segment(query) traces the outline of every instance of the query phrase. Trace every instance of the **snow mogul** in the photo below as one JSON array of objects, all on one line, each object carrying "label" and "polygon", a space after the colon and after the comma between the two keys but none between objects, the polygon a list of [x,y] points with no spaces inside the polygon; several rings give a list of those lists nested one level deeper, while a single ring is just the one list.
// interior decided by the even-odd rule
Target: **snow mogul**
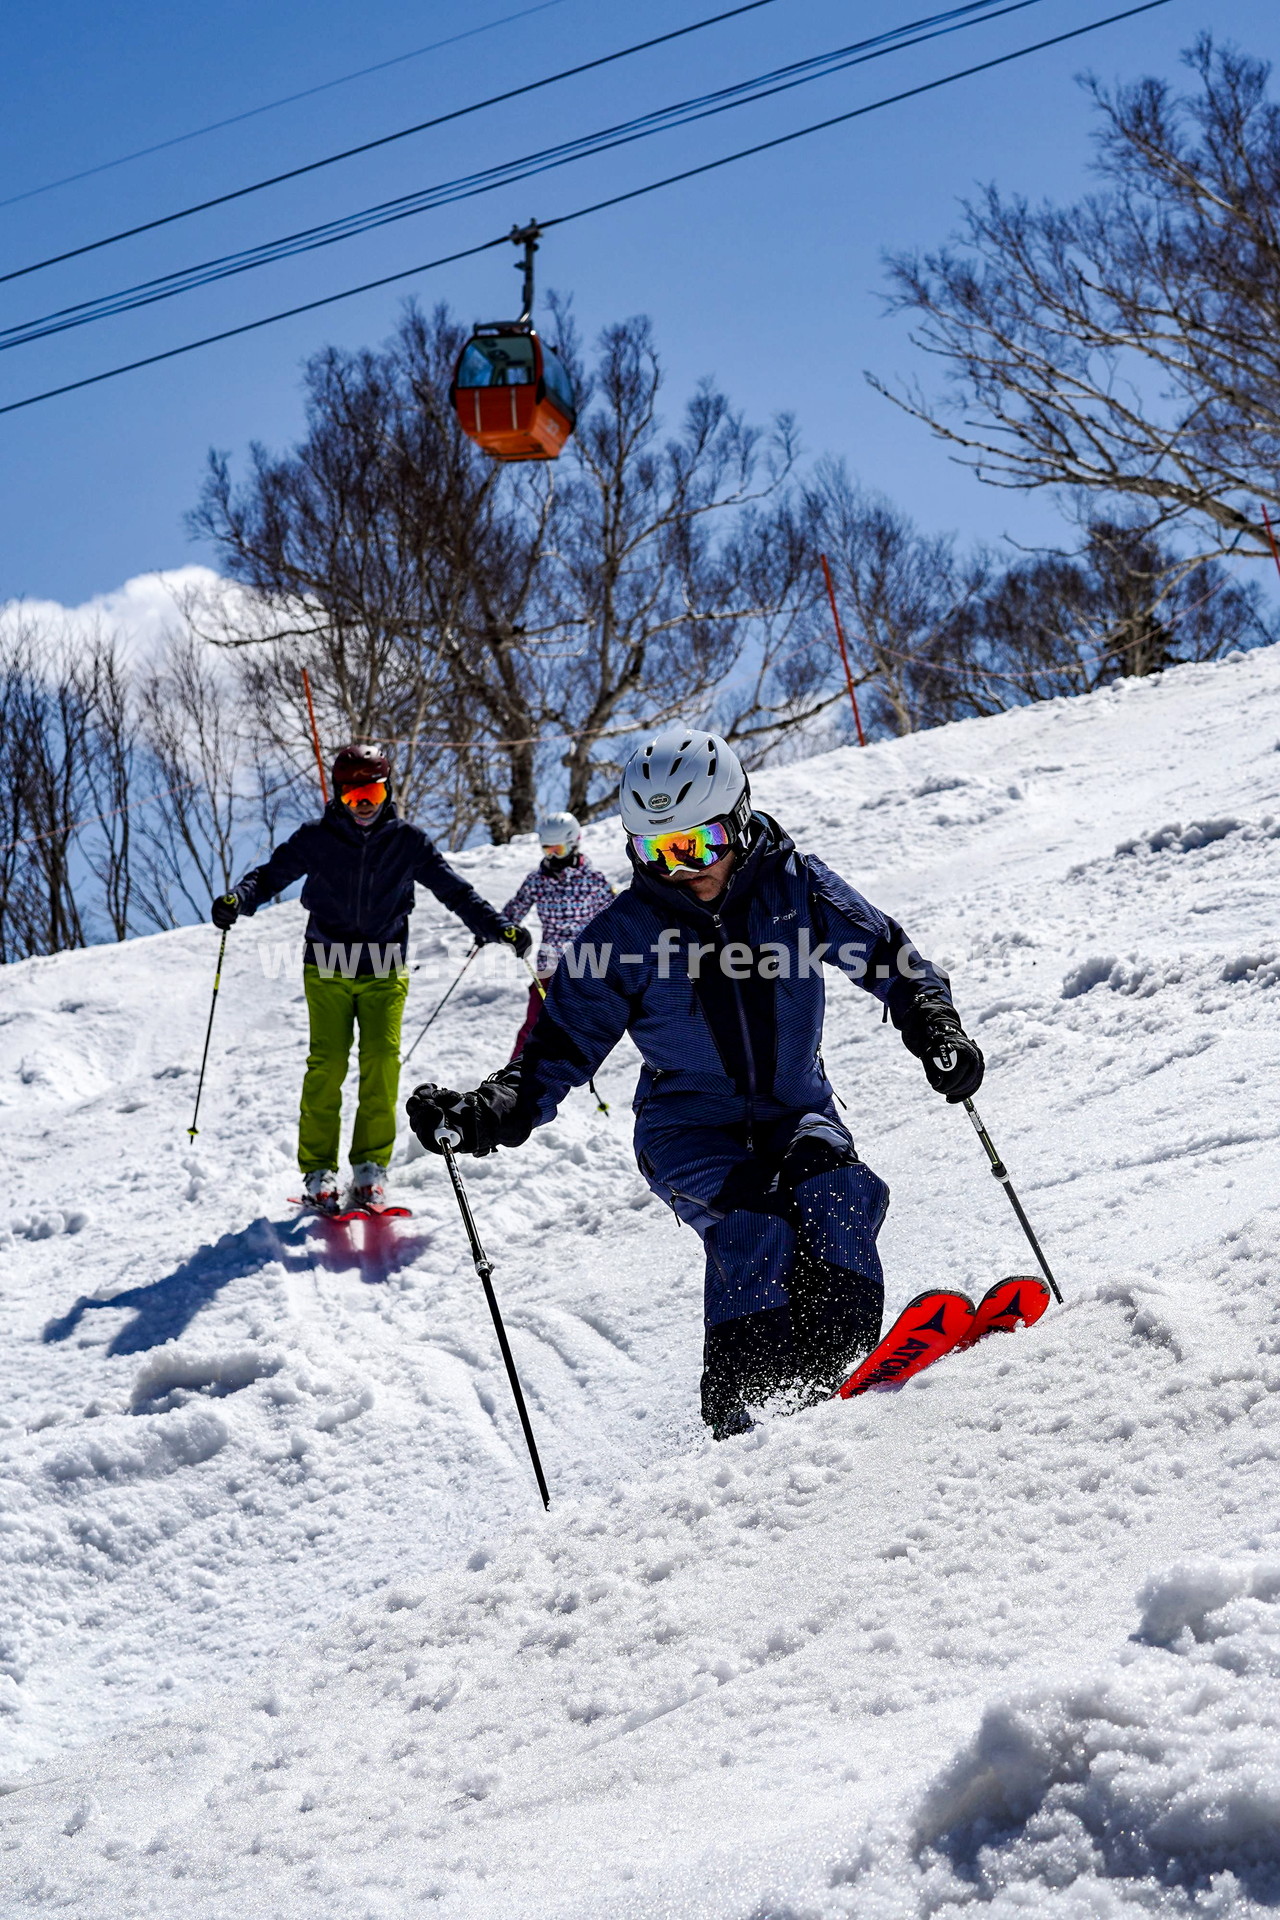
[{"label": "snow mogul", "polygon": [[527,1011],[510,1057],[517,1061],[539,1016],[546,990],[564,949],[614,897],[609,880],[580,852],[581,826],[570,811],[546,814],[537,827],[543,855],[539,866],[528,874],[501,912],[507,921],[518,925],[536,908],[542,935],[536,963],[537,983],[531,983]]},{"label": "snow mogul", "polygon": [[921,958],[902,929],[813,855],[802,854],[776,820],[752,808],[748,779],[734,751],[716,735],[678,727],[640,746],[623,769],[619,804],[633,872],[631,882],[564,952],[541,1016],[520,1057],[467,1093],[422,1084],[407,1102],[412,1127],[426,1148],[437,1151],[436,1130],[446,1125],[471,1155],[521,1145],[597,1068],[626,1031],[644,1059],[634,1102],[637,1164],[651,1188],[700,1236],[706,1249],[702,1415],[717,1439],[747,1430],[752,1407],[782,1392],[801,1405],[830,1394],[880,1336],[884,1284],[875,1242],[889,1199],[887,1186],[860,1158],[837,1112],[822,1060],[825,964],[835,965],[880,1001],[936,1091],[955,1104],[976,1092],[983,1079],[983,1054],[962,1029],[944,972]]},{"label": "snow mogul", "polygon": [[211,919],[224,930],[305,875],[301,902],[310,911],[303,948],[303,982],[309,1017],[309,1048],[300,1101],[298,1156],[307,1207],[331,1215],[342,1206],[338,1174],[341,1098],[354,1031],[359,1028],[359,1092],[350,1149],[352,1183],[347,1205],[375,1210],[386,1204],[385,1179],[395,1140],[401,1022],[408,984],[405,949],[416,881],[428,889],[466,925],[478,943],[508,941],[522,957],[532,945],[530,933],[508,922],[449,866],[422,829],[400,817],[391,794],[390,760],[374,746],[355,744],[341,748],[332,764],[332,797],[319,820],[307,822],[211,906]]}]

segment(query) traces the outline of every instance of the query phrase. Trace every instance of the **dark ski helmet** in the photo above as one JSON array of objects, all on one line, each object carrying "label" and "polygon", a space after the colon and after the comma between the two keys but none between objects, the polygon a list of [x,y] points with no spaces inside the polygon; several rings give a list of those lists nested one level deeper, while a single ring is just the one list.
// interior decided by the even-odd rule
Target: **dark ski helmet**
[{"label": "dark ski helmet", "polygon": [[352,743],[340,749],[333,760],[331,772],[335,796],[345,789],[377,782],[389,783],[391,770],[389,758],[378,748],[368,743]]}]

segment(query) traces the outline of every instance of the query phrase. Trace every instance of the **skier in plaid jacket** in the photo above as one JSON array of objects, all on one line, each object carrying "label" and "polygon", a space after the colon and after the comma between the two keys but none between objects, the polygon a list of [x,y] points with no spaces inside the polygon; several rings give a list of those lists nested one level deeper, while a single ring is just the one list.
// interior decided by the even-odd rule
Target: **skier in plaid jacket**
[{"label": "skier in plaid jacket", "polygon": [[503,919],[517,926],[536,908],[543,933],[536,964],[538,984],[531,984],[526,1015],[510,1058],[518,1059],[537,1021],[546,987],[564,950],[614,898],[614,891],[607,879],[579,852],[580,824],[571,813],[548,814],[540,823],[538,831],[544,855],[538,867],[528,874],[503,911]]}]

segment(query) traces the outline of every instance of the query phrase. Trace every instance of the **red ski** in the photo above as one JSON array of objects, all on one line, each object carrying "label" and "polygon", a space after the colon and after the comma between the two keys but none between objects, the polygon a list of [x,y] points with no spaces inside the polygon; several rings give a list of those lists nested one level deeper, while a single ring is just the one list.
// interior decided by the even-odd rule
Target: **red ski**
[{"label": "red ski", "polygon": [[918,1295],[903,1311],[887,1334],[836,1392],[844,1400],[864,1393],[877,1386],[901,1383],[955,1347],[970,1328],[976,1311],[969,1297],[956,1291],[932,1289]]},{"label": "red ski", "polygon": [[411,1210],[404,1207],[392,1205],[355,1207],[327,1217],[339,1223],[360,1219],[387,1219],[412,1218]]},{"label": "red ski", "polygon": [[358,1219],[381,1218],[412,1218],[411,1210],[400,1206],[388,1205],[350,1208],[336,1213],[329,1213],[313,1206],[306,1199],[290,1197],[289,1204],[300,1207],[309,1216],[338,1223],[346,1223]]},{"label": "red ski", "polygon": [[1044,1314],[1050,1302],[1050,1292],[1044,1281],[1037,1277],[1015,1276],[996,1283],[976,1306],[972,1324],[956,1345],[954,1351],[964,1351],[988,1334],[999,1331],[1013,1331],[1022,1326],[1032,1326]]},{"label": "red ski", "polygon": [[976,1306],[966,1295],[950,1290],[932,1289],[917,1296],[899,1316],[890,1331],[838,1389],[835,1397],[854,1398],[875,1387],[901,1384],[949,1352],[966,1350],[988,1334],[1034,1324],[1045,1311],[1051,1295],[1043,1281],[1029,1277],[1012,1277],[996,1283]]}]

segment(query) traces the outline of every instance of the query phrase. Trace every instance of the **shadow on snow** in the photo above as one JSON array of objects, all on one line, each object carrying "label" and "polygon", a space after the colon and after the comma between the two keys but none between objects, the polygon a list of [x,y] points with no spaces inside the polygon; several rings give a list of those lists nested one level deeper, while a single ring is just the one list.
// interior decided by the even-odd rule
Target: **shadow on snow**
[{"label": "shadow on snow", "polygon": [[65,1314],[48,1322],[41,1333],[45,1344],[66,1341],[91,1311],[135,1309],[134,1317],[113,1336],[105,1351],[112,1356],[140,1353],[179,1337],[227,1285],[276,1262],[292,1273],[316,1272],[349,1273],[354,1269],[365,1284],[379,1284],[422,1252],[423,1238],[398,1237],[391,1221],[339,1223],[305,1219],[281,1225],[261,1217],[239,1232],[225,1235],[214,1245],[204,1246],[170,1274],[147,1285],[127,1289],[106,1298],[81,1296]]}]

